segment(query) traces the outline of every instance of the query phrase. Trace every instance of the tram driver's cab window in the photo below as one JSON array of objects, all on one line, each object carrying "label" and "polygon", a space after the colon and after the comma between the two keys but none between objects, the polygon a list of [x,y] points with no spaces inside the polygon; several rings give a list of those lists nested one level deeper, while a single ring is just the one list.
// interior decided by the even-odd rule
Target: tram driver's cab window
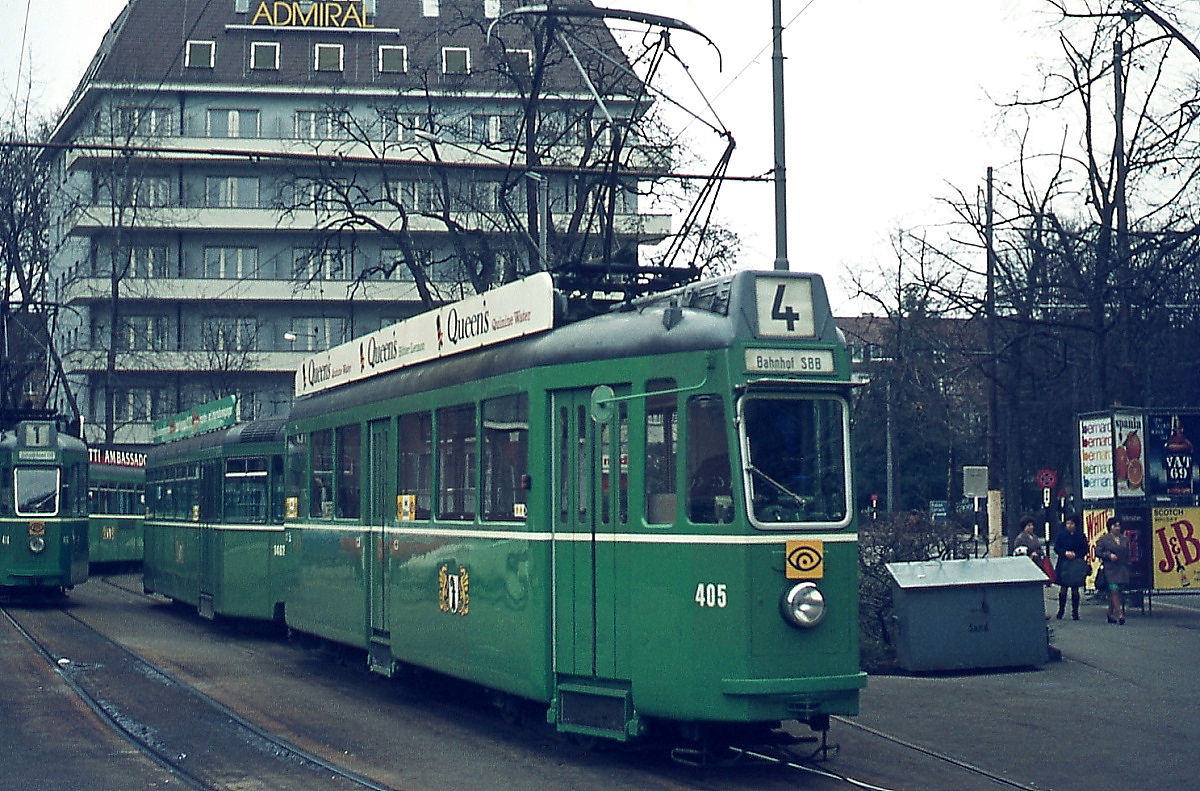
[{"label": "tram driver's cab window", "polygon": [[687,448],[688,518],[690,522],[709,524],[731,522],[733,514],[732,479],[725,407],[721,399],[715,396],[702,396],[689,399],[687,410]]},{"label": "tram driver's cab window", "polygon": [[775,523],[848,523],[847,411],[844,402],[834,398],[814,399],[757,396],[744,398],[741,405],[743,439],[747,461],[746,472],[752,520],[762,527]]}]

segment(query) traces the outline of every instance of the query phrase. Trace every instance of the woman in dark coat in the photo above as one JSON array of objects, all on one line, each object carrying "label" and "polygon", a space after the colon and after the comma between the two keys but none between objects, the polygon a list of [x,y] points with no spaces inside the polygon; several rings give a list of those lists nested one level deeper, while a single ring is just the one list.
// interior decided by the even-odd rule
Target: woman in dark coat
[{"label": "woman in dark coat", "polygon": [[1054,541],[1054,550],[1057,556],[1056,579],[1060,587],[1057,619],[1063,619],[1068,590],[1071,592],[1072,620],[1079,620],[1080,587],[1085,583],[1087,573],[1086,556],[1088,549],[1088,543],[1085,536],[1078,529],[1076,519],[1069,517],[1065,522],[1063,531],[1059,532]]},{"label": "woman in dark coat", "polygon": [[1107,521],[1108,531],[1097,540],[1095,547],[1096,557],[1102,561],[1109,595],[1108,623],[1125,624],[1125,613],[1123,605],[1122,590],[1130,582],[1130,547],[1128,538],[1121,533],[1119,518],[1113,517]]}]

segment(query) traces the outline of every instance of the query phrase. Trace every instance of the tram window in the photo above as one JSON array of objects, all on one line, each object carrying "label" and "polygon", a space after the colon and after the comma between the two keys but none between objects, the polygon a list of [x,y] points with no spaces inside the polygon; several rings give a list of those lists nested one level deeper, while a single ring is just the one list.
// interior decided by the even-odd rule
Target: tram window
[{"label": "tram window", "polygon": [[0,467],[0,515],[5,516],[11,515],[14,507],[14,492],[10,485],[12,472],[8,467]]},{"label": "tram window", "polygon": [[527,492],[521,485],[527,473],[528,438],[529,424],[527,395],[520,394],[486,401],[483,405],[483,519],[487,521],[524,521],[526,517]]},{"label": "tram window", "polygon": [[399,422],[400,448],[398,498],[398,517],[402,520],[429,520],[431,505],[432,454],[432,421],[430,412],[414,414],[401,415]]},{"label": "tram window", "polygon": [[742,427],[747,457],[747,472],[753,517],[760,523],[841,523],[847,516],[846,413],[844,403],[835,399],[757,398],[745,398],[742,404]]},{"label": "tram window", "polygon": [[629,424],[628,405],[621,402],[618,406],[618,455],[620,462],[620,474],[618,480],[618,520],[620,524],[629,524]]},{"label": "tram window", "polygon": [[475,404],[442,409],[437,412],[438,476],[438,515],[445,519],[467,520],[475,518],[476,509],[476,493],[475,480],[476,458]]},{"label": "tram window", "polygon": [[361,467],[361,425],[355,424],[337,428],[337,453],[338,457],[336,510],[338,518],[355,519],[360,517]]},{"label": "tram window", "polygon": [[[674,394],[652,395],[646,400],[645,497],[646,520],[650,523],[671,523],[675,518],[677,484],[676,477],[676,466],[678,439],[678,416],[677,401]],[[675,380],[670,379],[651,380],[647,385],[648,391],[671,390],[676,388]]]},{"label": "tram window", "polygon": [[311,469],[309,485],[309,516],[327,518],[332,516],[333,498],[333,432],[329,429],[312,432],[310,441],[311,449]]},{"label": "tram window", "polygon": [[301,499],[306,490],[307,476],[307,457],[306,434],[288,435],[286,446],[287,457],[285,466],[286,472],[286,483],[285,487],[286,497],[284,511],[287,518],[295,518],[308,511],[302,510]]},{"label": "tram window", "polygon": [[224,495],[225,501],[225,517],[227,521],[242,521],[254,524],[264,524],[267,520],[267,484],[266,459],[262,457],[226,459]]},{"label": "tram window", "polygon": [[558,427],[558,454],[559,466],[558,473],[559,489],[558,493],[559,509],[559,520],[564,523],[568,522],[570,517],[570,499],[569,476],[570,462],[569,419],[569,409],[562,406],[559,410]]},{"label": "tram window", "polygon": [[55,468],[15,467],[16,512],[18,516],[31,515],[54,515],[58,513],[59,504],[58,500],[60,479],[60,470]]},{"label": "tram window", "polygon": [[695,523],[729,523],[732,518],[732,479],[724,403],[714,395],[689,398],[687,413],[687,437],[686,450],[688,493],[688,519]]}]

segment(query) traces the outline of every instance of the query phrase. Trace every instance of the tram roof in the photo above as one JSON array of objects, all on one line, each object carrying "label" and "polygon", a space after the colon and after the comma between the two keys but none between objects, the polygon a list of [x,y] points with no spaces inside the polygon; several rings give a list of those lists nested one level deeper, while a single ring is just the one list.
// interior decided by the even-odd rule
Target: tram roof
[{"label": "tram roof", "polygon": [[817,343],[841,341],[819,275],[744,271],[725,277],[700,282],[629,303],[613,311],[530,336],[401,369],[296,399],[290,418],[302,418],[411,393],[417,393],[520,371],[556,365],[728,348],[739,341],[759,339],[756,282],[765,277],[772,281],[808,281],[812,288],[812,333],[803,339]]}]

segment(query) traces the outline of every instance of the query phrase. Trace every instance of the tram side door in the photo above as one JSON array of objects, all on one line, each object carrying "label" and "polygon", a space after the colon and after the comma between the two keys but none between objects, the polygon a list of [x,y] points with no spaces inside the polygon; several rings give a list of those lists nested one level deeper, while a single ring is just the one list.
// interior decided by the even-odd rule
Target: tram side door
[{"label": "tram side door", "polygon": [[[553,454],[554,475],[553,510],[554,529],[555,655],[557,673],[575,676],[612,679],[624,677],[618,617],[622,567],[620,546],[615,535],[628,526],[627,417],[624,405],[614,411],[613,419],[604,423],[594,420],[590,411],[592,389],[555,392],[553,398],[554,447]],[[629,388],[613,389],[620,393]]]},{"label": "tram side door", "polygon": [[386,607],[387,560],[389,555],[389,542],[386,526],[395,514],[395,496],[394,485],[396,474],[393,461],[396,451],[392,438],[391,420],[383,419],[368,424],[368,460],[369,468],[367,477],[369,514],[367,519],[368,549],[366,553],[368,614],[371,637],[385,640],[390,636]]},{"label": "tram side door", "polygon": [[215,614],[216,599],[223,595],[222,584],[224,565],[224,543],[226,532],[220,528],[224,518],[225,465],[221,459],[202,462],[200,466],[197,537],[199,554],[199,562],[197,570],[197,608],[202,617],[213,618]]}]

